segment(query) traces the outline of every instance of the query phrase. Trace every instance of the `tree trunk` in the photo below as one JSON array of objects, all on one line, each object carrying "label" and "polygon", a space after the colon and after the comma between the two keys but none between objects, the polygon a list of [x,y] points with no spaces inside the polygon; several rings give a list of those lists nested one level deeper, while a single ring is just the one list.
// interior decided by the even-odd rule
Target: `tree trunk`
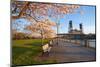
[{"label": "tree trunk", "polygon": [[43,46],[43,33],[41,29],[41,46]]}]

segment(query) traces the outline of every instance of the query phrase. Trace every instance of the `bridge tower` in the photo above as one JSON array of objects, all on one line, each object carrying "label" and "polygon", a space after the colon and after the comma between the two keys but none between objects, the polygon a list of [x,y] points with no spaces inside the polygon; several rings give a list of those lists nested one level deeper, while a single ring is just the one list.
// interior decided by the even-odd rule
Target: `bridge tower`
[{"label": "bridge tower", "polygon": [[72,20],[70,20],[69,23],[69,28],[68,32],[70,33],[73,29]]},{"label": "bridge tower", "polygon": [[80,32],[83,33],[83,27],[82,23],[79,24]]}]

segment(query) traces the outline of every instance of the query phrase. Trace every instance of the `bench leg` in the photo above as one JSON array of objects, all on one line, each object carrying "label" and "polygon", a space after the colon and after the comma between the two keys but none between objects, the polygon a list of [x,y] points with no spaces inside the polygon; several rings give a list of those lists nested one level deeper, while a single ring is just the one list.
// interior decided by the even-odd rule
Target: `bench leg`
[{"label": "bench leg", "polygon": [[42,52],[42,56],[44,56],[45,52]]},{"label": "bench leg", "polygon": [[49,56],[49,52],[47,52],[47,56]]},{"label": "bench leg", "polygon": [[49,52],[42,52],[42,56],[49,56]]}]

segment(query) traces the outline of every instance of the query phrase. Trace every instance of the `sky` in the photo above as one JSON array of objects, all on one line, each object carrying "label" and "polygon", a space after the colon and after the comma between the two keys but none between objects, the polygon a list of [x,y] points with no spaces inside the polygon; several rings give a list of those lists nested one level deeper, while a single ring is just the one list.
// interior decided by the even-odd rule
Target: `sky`
[{"label": "sky", "polygon": [[[59,29],[59,33],[68,33],[68,25],[70,20],[72,20],[73,27],[74,29],[78,29],[79,31],[79,24],[82,23],[83,27],[83,31],[85,34],[94,33],[95,33],[95,22],[96,24],[95,19],[96,21],[95,16],[95,6],[79,6],[81,7],[77,9],[77,13],[67,14],[62,18],[59,19],[60,26]],[[54,21],[54,20],[53,19],[53,21]]]},{"label": "sky", "polygon": [[[79,7],[76,11],[78,12],[74,13],[70,14],[70,13],[63,16],[65,17],[60,18],[59,21],[60,24],[59,29],[59,33],[68,33],[68,25],[70,20],[72,20],[73,26],[74,29],[78,29],[79,31],[79,24],[82,23],[83,27],[83,31],[85,34],[94,33],[95,33],[95,22],[96,24],[95,19],[96,21],[95,16],[95,6],[86,6],[80,5],[80,9]],[[23,25],[28,24],[27,22],[29,22],[27,20],[23,19],[18,19],[14,22],[16,22]],[[19,26],[18,29],[20,29],[22,31],[24,27],[23,26]],[[56,21],[52,18],[50,18],[52,21],[56,22],[58,21]],[[52,28],[55,30],[56,30],[56,28]],[[15,27],[14,24],[13,27]]]}]

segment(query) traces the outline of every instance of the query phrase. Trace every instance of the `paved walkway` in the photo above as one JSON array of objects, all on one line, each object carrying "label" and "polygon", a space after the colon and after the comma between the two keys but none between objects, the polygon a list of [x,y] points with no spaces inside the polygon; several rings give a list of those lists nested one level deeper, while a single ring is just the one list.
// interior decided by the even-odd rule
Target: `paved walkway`
[{"label": "paved walkway", "polygon": [[96,58],[96,53],[94,49],[88,48],[75,44],[66,42],[61,39],[59,39],[58,44],[57,46],[57,40],[54,40],[53,46],[50,52],[50,57],[54,58],[54,60],[56,60],[58,62],[68,62],[81,61],[95,61],[96,60],[95,56]]}]

